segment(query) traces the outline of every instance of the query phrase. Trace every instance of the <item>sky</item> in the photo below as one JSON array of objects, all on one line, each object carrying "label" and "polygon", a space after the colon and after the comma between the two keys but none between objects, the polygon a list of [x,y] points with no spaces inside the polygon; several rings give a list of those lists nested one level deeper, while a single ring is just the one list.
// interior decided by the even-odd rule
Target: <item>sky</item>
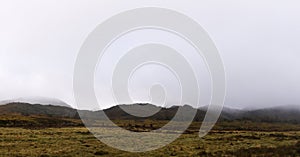
[{"label": "sky", "polygon": [[[300,105],[300,17],[300,2],[296,0],[229,0],[225,1],[219,0],[192,0],[184,2],[180,0],[165,1],[159,0],[130,0],[126,1],[120,0],[92,0],[88,1],[80,0],[45,0],[41,1],[35,0],[13,0],[7,1],[0,1],[0,101],[24,97],[49,97],[59,99],[71,105],[76,106],[73,94],[73,74],[76,58],[80,48],[88,35],[101,23],[112,16],[124,11],[142,7],[156,7],[172,9],[184,14],[195,20],[206,30],[218,49],[225,67],[227,90],[225,105],[236,108],[257,108],[284,105]],[[129,49],[141,43],[154,42],[163,43],[183,52],[193,66],[201,87],[201,96],[200,105],[205,105],[209,103],[211,91],[210,87],[209,74],[201,57],[195,56],[193,50],[177,36],[165,32],[154,30],[144,30],[130,33],[117,40],[108,49],[95,74],[95,91],[97,98],[103,102],[102,108],[106,108],[113,104],[111,99],[110,88],[107,81],[114,67],[116,60]],[[130,86],[129,92],[135,101],[148,101],[148,94],[152,79],[162,81],[168,89],[168,103],[172,104],[178,101],[180,94],[178,82],[168,70],[154,65],[149,65],[139,69],[129,82]]]}]

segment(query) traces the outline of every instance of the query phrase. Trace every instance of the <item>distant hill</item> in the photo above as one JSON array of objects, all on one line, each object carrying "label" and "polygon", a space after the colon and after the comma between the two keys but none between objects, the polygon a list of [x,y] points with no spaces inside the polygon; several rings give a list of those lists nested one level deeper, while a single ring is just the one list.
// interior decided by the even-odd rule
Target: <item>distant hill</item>
[{"label": "distant hill", "polygon": [[[180,116],[176,120],[180,121],[184,121],[187,116],[192,115],[191,113],[196,112],[196,117],[195,115],[194,121],[203,121],[206,113],[207,107],[204,107],[196,109],[192,107],[187,105],[179,107],[180,106],[175,106],[168,108],[158,107],[156,108],[161,108],[159,112],[149,117],[136,117],[129,114],[124,111],[120,108],[121,105],[116,106],[106,109],[102,111],[97,111],[77,110],[70,107],[63,106],[45,105],[13,102],[4,105],[0,105],[0,115],[8,115],[31,116],[39,116],[60,118],[81,119],[79,118],[88,119],[100,120],[104,118],[104,113],[112,120],[169,120],[173,119],[179,108],[184,109],[187,115]],[[218,121],[242,121],[265,122],[275,122],[296,123],[300,123],[300,109],[296,106],[283,106],[279,107],[251,110],[241,110],[228,108],[224,108]],[[143,104],[134,104],[129,106],[135,108],[139,105],[145,105]],[[81,115],[79,117],[78,111]],[[123,105],[123,107],[129,105]]]},{"label": "distant hill", "polygon": [[[185,119],[190,117],[187,117],[192,115],[188,113],[190,113],[197,112],[195,118],[196,122],[197,121],[203,120],[206,112],[204,111],[198,110],[187,105],[183,106],[173,106],[169,108],[157,107],[161,109],[160,110],[159,112],[149,117],[136,117],[129,114],[122,110],[123,109],[119,107],[121,106],[119,105],[104,110],[105,114],[112,120],[124,119],[125,120],[144,120],[148,119],[155,120],[169,120],[173,119],[180,107],[181,108],[182,108],[186,114],[187,115],[177,116],[179,117],[175,120],[182,121],[187,120]],[[129,105],[131,107],[135,107],[139,105],[144,105],[142,104],[132,104],[134,105]],[[122,106],[124,107],[128,107],[128,105],[124,105]]]},{"label": "distant hill", "polygon": [[0,101],[0,105],[3,105],[11,103],[23,103],[34,104],[49,105],[58,106],[71,107],[71,106],[64,102],[60,100],[55,98],[41,97],[20,97],[20,98],[8,100],[2,101]]},{"label": "distant hill", "polygon": [[14,103],[9,103],[4,105],[0,105],[0,114],[3,115],[16,115],[29,116],[36,115],[52,117],[71,118],[73,118],[78,119],[79,117],[76,109],[75,109],[68,107],[61,106],[47,105],[33,104],[25,103],[21,103],[18,102]]},{"label": "distant hill", "polygon": [[0,127],[16,127],[33,128],[56,127],[80,126],[83,126],[82,122],[79,118],[79,116],[76,110],[68,107],[48,105],[33,104],[25,103],[7,103],[9,104],[0,105]]},{"label": "distant hill", "polygon": [[236,119],[241,120],[248,120],[258,122],[276,122],[295,123],[300,123],[300,107],[296,106],[291,106],[287,105],[289,106],[282,106],[269,108],[252,110],[248,111],[244,111],[243,114],[236,118]]}]

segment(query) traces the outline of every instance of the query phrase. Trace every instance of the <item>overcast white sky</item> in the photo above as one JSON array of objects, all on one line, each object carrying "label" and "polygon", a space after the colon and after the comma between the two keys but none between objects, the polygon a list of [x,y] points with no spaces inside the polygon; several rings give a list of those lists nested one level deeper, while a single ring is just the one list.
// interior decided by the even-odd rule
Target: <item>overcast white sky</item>
[{"label": "overcast white sky", "polygon": [[[92,0],[88,1],[82,0],[0,0],[0,100],[4,100],[32,96],[40,96],[58,98],[74,106],[72,79],[76,56],[82,43],[90,32],[99,24],[113,15],[129,9],[150,6],[162,7],[176,10],[189,16],[198,22],[209,34],[215,43],[224,62],[227,75],[227,95],[225,105],[238,108],[275,106],[289,104],[300,105],[300,2],[296,0],[210,0],[203,1],[195,0],[186,1],[178,0],[167,1],[157,0],[118,0]],[[160,40],[168,40],[169,34],[140,32],[119,40],[117,47],[129,46],[126,40],[141,37],[140,42],[147,39],[151,41],[156,35],[160,35]],[[202,81],[203,89],[201,89],[205,98],[201,102],[204,106],[209,98],[209,88],[205,79],[206,74],[202,68],[198,68],[197,75]],[[164,77],[172,77],[162,69],[159,74],[164,74]],[[143,90],[142,85],[136,84],[133,88]],[[140,75],[146,75],[150,71],[145,68]],[[101,90],[102,83],[98,81],[95,85]],[[171,99],[176,99],[176,93],[171,96]],[[173,44],[181,41],[173,39]],[[177,89],[174,81],[173,91]],[[153,34],[147,38],[145,34]],[[98,93],[106,93],[104,89]],[[138,94],[133,94],[138,100]],[[198,63],[194,60],[196,67]]]}]

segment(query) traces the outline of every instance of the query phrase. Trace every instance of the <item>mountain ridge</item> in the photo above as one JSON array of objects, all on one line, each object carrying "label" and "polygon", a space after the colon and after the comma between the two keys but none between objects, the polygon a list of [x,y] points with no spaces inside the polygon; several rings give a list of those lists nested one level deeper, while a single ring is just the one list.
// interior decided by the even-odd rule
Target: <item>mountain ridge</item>
[{"label": "mountain ridge", "polygon": [[[82,110],[78,110],[71,107],[66,106],[48,105],[35,104],[15,102],[11,102],[11,103],[0,105],[0,115],[15,115],[30,116],[35,115],[51,117],[56,117],[78,119],[82,118],[85,119],[92,119],[103,118],[104,115],[103,112],[112,120],[145,120],[149,119],[154,120],[169,120],[173,119],[176,114],[178,110],[184,108],[187,114],[191,113],[196,112],[196,117],[195,115],[194,121],[202,121],[205,116],[207,108],[200,108],[196,109],[189,105],[179,106],[174,106],[166,108],[155,106],[161,110],[157,113],[149,117],[136,117],[129,114],[121,109],[126,105],[118,105],[111,107],[107,109],[96,111]],[[260,109],[252,110],[245,110],[233,109],[226,107],[222,110],[219,120],[222,121],[244,121],[267,122],[277,122],[300,123],[300,110],[286,108],[284,106],[280,107],[276,107]],[[129,104],[129,106],[140,105],[145,105],[140,103],[141,104]],[[180,119],[185,120],[184,116]]]}]

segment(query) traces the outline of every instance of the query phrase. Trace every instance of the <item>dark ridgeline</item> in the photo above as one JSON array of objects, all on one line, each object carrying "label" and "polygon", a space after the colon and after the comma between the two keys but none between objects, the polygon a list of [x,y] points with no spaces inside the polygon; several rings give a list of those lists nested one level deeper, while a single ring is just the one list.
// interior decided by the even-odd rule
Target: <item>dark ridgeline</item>
[{"label": "dark ridgeline", "polygon": [[[80,118],[86,119],[103,120],[103,112],[112,120],[128,120],[143,121],[147,120],[164,121],[168,121],[172,119],[180,107],[178,106],[173,106],[169,108],[165,108],[159,107],[161,110],[157,113],[149,117],[144,118],[132,116],[124,111],[118,106],[111,107],[102,111],[97,111],[77,110],[70,107],[49,105],[45,105],[24,103],[14,103],[9,103],[4,105],[0,105],[0,127],[11,126],[48,126],[52,127],[59,126],[81,126],[83,125]],[[295,106],[288,106],[284,107],[278,107],[261,109],[251,110],[241,110],[226,108],[224,108],[218,121],[248,121],[255,122],[278,123],[285,123],[300,124],[300,110]],[[206,107],[195,109],[187,105],[181,106],[187,114],[197,111],[194,121],[199,122],[203,121],[206,111]],[[175,120],[180,121],[185,121],[184,116]],[[134,104],[130,107],[134,107],[138,105],[146,105],[144,104]],[[78,113],[78,112],[80,112],[81,118]]]}]

